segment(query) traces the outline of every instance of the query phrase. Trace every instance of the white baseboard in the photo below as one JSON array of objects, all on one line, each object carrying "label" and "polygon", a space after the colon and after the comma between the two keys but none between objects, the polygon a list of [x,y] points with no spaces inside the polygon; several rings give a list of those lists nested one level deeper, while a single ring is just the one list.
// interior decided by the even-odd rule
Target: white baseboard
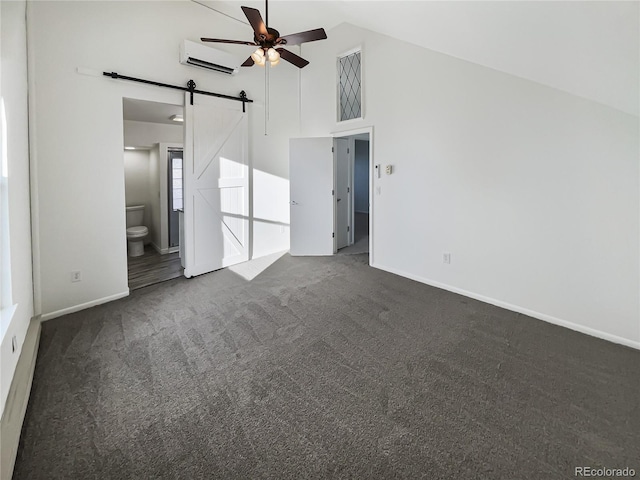
[{"label": "white baseboard", "polygon": [[632,340],[588,327],[535,311],[522,307],[498,300],[425,278],[390,267],[378,264],[371,264],[372,267],[376,268],[438,288],[449,291],[490,304],[535,318],[546,322],[560,326],[592,336],[636,349],[640,349],[640,342]]},{"label": "white baseboard", "polygon": [[41,315],[39,319],[41,321],[46,321],[68,314],[73,313],[105,303],[119,299],[127,296],[130,294],[130,290],[128,288],[126,291],[106,297],[70,307],[56,311]]},{"label": "white baseboard", "polygon": [[6,405],[0,423],[1,450],[0,455],[0,479],[7,480],[12,478],[21,432],[31,390],[40,338],[41,325],[38,319],[33,318],[30,322],[10,387]]}]

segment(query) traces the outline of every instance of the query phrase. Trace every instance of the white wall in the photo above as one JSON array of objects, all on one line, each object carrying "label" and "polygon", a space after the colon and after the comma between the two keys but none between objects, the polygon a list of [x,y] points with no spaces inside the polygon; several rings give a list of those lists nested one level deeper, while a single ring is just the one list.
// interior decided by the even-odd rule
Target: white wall
[{"label": "white wall", "polygon": [[[153,179],[151,175],[152,171],[150,150],[136,150],[134,151],[124,151],[125,189],[125,198],[126,206],[143,205],[145,206],[143,225],[148,227],[150,233],[145,240],[145,243],[150,243],[151,239],[154,235],[152,224],[152,217],[154,210],[154,200],[151,188]],[[156,198],[156,207],[159,202]]]},{"label": "white wall", "polygon": [[[125,200],[127,206],[147,204],[150,203],[150,152],[147,150],[138,150],[134,151],[124,151],[124,157],[125,179]],[[145,218],[145,222],[148,222],[149,218]]]},{"label": "white wall", "polygon": [[[42,314],[45,319],[84,306],[127,294],[125,222],[122,104],[123,97],[177,104],[183,103],[183,92],[76,73],[78,66],[101,71],[112,71],[171,84],[185,85],[188,79],[194,79],[200,89],[235,95],[243,90],[257,102],[248,106],[250,133],[250,161],[253,167],[253,201],[257,202],[266,197],[273,199],[268,209],[256,205],[253,214],[264,217],[254,222],[253,253],[264,254],[288,248],[288,227],[281,229],[280,222],[288,225],[288,161],[288,137],[298,134],[298,70],[284,62],[271,72],[271,93],[273,100],[270,116],[275,125],[269,137],[264,137],[264,71],[255,66],[232,77],[178,64],[178,47],[183,39],[197,40],[202,35],[226,38],[244,38],[250,36],[250,28],[193,2],[119,2],[115,9],[113,2],[78,1],[74,2],[33,2],[29,4],[30,46],[35,65],[35,141],[37,147],[39,226],[40,230]],[[82,270],[82,283],[68,282],[70,270]],[[243,58],[251,52],[240,46],[223,47]],[[95,255],[95,251],[112,253],[108,255]]]},{"label": "white wall", "polygon": [[[609,339],[640,348],[639,263],[639,121],[632,115],[529,81],[344,24],[329,32],[327,41],[303,46],[303,54],[312,62],[302,73],[302,135],[326,135],[334,131],[374,125],[374,163],[394,165],[394,173],[374,180],[381,193],[373,197],[373,255],[375,266]],[[358,45],[363,45],[365,119],[340,126],[335,122],[335,56]],[[451,265],[443,264],[443,252],[451,252]]]},{"label": "white wall", "polygon": [[[2,333],[0,351],[0,416],[4,411],[7,395],[29,323],[33,313],[33,294],[31,248],[29,160],[28,136],[27,83],[25,1],[0,2],[1,31],[1,64],[0,95],[5,106],[6,122],[6,146],[8,178],[8,208],[10,239],[10,269],[12,297],[10,302],[17,307],[10,319],[3,316],[1,328]],[[17,349],[13,352],[11,339],[15,336],[17,341]]]},{"label": "white wall", "polygon": [[149,148],[160,142],[175,143],[183,143],[183,126],[178,124],[174,125],[145,122],[138,121],[124,120],[124,146]]}]

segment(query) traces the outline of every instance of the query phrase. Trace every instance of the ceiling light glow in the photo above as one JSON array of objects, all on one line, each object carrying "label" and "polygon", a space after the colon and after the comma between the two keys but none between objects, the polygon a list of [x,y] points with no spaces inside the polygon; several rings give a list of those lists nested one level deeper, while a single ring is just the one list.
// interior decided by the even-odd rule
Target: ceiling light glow
[{"label": "ceiling light glow", "polygon": [[264,50],[262,48],[258,48],[255,52],[251,54],[251,58],[253,59],[254,63],[260,66],[264,66],[266,62]]}]

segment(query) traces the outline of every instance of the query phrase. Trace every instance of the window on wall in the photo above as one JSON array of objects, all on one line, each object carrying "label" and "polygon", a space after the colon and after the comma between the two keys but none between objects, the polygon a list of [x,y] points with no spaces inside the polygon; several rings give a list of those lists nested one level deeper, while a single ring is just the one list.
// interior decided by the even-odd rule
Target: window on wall
[{"label": "window on wall", "polygon": [[172,206],[173,211],[183,210],[183,186],[182,151],[178,152],[171,152],[172,155],[171,160]]},{"label": "window on wall", "polygon": [[362,118],[361,71],[361,49],[350,52],[342,56],[338,57],[338,121],[344,121],[353,119]]}]

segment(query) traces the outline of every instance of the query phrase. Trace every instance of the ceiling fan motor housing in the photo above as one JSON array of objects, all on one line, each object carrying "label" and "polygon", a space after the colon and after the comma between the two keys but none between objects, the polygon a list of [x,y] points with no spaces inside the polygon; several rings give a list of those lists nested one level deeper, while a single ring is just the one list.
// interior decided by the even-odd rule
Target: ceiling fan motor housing
[{"label": "ceiling fan motor housing", "polygon": [[[280,37],[279,32],[273,28],[267,27],[268,35],[260,34],[256,34],[254,37],[255,43],[259,45],[265,50],[274,46]],[[286,40],[283,42],[286,43]]]}]

